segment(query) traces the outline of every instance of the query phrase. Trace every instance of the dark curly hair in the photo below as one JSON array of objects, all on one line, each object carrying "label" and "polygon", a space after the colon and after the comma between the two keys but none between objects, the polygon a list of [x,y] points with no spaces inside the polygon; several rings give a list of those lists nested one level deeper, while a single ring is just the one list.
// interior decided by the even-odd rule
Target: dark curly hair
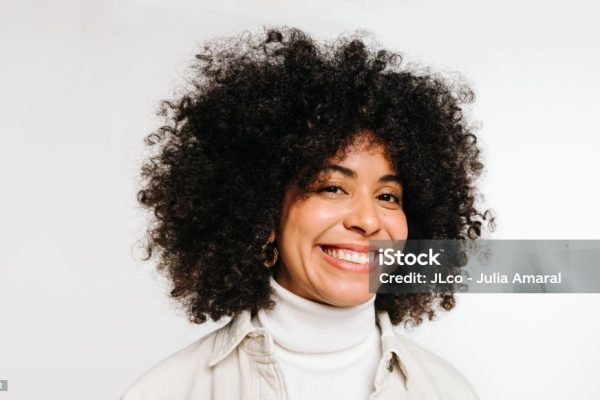
[{"label": "dark curly hair", "polygon": [[[278,226],[284,193],[292,181],[303,191],[315,180],[327,160],[351,144],[359,132],[370,132],[382,144],[403,181],[404,207],[408,222],[409,239],[476,239],[481,235],[482,223],[489,217],[475,208],[476,189],[474,182],[482,169],[476,137],[463,115],[465,105],[473,101],[473,92],[463,84],[451,83],[439,76],[420,71],[415,67],[401,67],[402,59],[398,53],[373,49],[360,37],[341,38],[334,42],[317,42],[299,29],[279,28],[257,35],[245,33],[238,37],[215,40],[205,45],[192,68],[194,75],[185,93],[176,99],[163,101],[160,113],[167,123],[146,137],[146,144],[156,151],[142,165],[143,188],[137,194],[142,206],[153,211],[144,245],[145,261],[159,254],[158,269],[166,273],[172,284],[171,296],[180,301],[192,322],[199,323],[248,310],[254,312],[275,305],[271,299],[270,270],[264,267],[263,247],[271,231]],[[375,308],[388,312],[393,323],[408,321],[419,324],[425,315],[431,320],[439,306],[449,311],[455,304],[454,293],[430,294],[377,294]]]}]

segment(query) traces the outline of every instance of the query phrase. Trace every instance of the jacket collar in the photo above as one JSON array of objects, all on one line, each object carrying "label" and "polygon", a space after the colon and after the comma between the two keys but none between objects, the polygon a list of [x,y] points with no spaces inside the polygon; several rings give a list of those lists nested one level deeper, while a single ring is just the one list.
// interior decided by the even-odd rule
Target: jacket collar
[{"label": "jacket collar", "polygon": [[251,324],[251,316],[250,311],[244,310],[232,319],[224,326],[219,329],[216,334],[215,342],[211,356],[210,355],[208,366],[212,367],[214,366],[224,359],[248,336],[254,335],[262,330]]},{"label": "jacket collar", "polygon": [[389,363],[397,362],[401,372],[404,376],[405,386],[407,390],[409,386],[409,375],[406,363],[407,355],[397,333],[394,329],[394,325],[392,324],[388,314],[386,311],[377,311],[377,323],[380,329],[383,354],[383,358]]},{"label": "jacket collar", "polygon": [[[272,350],[270,335],[265,329],[254,326],[251,322],[251,312],[246,310],[240,313],[236,316],[228,323],[217,331],[214,348],[210,357],[208,365],[212,367],[216,365],[230,354],[233,350],[237,348],[246,337],[253,338],[260,337],[264,338],[259,342],[264,345],[254,348],[264,355],[270,355]],[[407,356],[400,341],[387,312],[380,310],[377,314],[377,323],[381,331],[381,337],[383,357],[390,362],[394,362],[394,358],[405,378],[406,384],[408,388],[408,372],[404,361]],[[388,367],[386,362],[382,367]]]}]

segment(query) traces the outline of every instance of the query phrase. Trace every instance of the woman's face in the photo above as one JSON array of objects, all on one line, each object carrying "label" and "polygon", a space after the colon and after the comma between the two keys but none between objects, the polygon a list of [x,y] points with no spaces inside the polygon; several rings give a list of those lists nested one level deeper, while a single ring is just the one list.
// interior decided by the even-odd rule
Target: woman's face
[{"label": "woman's face", "polygon": [[322,173],[329,178],[316,186],[305,198],[298,196],[297,189],[292,188],[285,194],[280,229],[276,237],[280,253],[281,267],[276,279],[284,287],[303,298],[340,307],[357,305],[368,301],[373,295],[369,290],[368,273],[369,269],[368,254],[369,240],[405,240],[408,234],[407,221],[402,206],[402,187],[395,171],[379,145],[368,146],[356,142],[346,153],[345,158],[329,160],[328,169]]}]

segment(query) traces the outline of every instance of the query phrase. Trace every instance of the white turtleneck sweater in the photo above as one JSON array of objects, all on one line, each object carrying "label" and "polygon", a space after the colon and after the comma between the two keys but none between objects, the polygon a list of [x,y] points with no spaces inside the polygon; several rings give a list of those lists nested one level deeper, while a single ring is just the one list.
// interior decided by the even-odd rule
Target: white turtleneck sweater
[{"label": "white turtleneck sweater", "polygon": [[273,288],[276,305],[273,310],[260,310],[252,322],[265,328],[272,336],[274,343],[274,354],[281,367],[290,400],[351,399],[366,400],[374,389],[374,379],[377,366],[382,356],[380,332],[376,322],[374,303],[375,296],[365,303],[355,306],[342,308],[320,304],[300,297],[282,287],[272,277],[271,284]]}]

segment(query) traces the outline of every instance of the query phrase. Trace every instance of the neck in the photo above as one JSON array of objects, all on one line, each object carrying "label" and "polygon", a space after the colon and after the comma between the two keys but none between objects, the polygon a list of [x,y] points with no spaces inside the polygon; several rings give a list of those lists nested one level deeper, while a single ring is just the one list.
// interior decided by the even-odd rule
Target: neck
[{"label": "neck", "polygon": [[376,327],[375,310],[374,306],[375,296],[362,304],[349,307],[338,307],[322,304],[302,298],[286,289],[271,277],[271,285],[273,289],[273,300],[277,303],[273,310],[259,310],[258,317],[261,325],[268,330],[277,344],[287,350],[305,353],[324,353],[344,350],[358,345],[366,340]]}]

